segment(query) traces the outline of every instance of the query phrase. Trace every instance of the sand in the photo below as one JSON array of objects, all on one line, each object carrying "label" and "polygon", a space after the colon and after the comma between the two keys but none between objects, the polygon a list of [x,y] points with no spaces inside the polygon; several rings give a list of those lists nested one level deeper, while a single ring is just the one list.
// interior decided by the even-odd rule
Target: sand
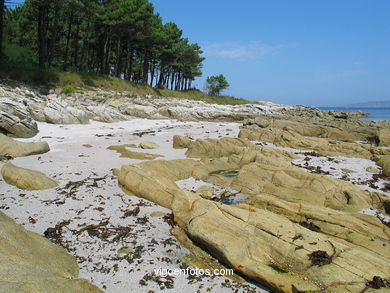
[{"label": "sand", "polygon": [[[144,150],[136,148],[128,148],[135,152],[143,152],[162,155],[161,159],[174,159],[185,158],[185,149],[172,149],[172,137],[176,134],[185,135],[193,139],[209,137],[214,138],[229,136],[236,137],[239,131],[237,123],[183,122],[168,120],[157,120],[136,119],[111,124],[94,122],[88,125],[56,125],[39,123],[39,134],[32,139],[19,139],[25,141],[48,141],[52,151],[42,155],[19,158],[12,160],[15,165],[42,171],[59,182],[59,188],[42,191],[24,191],[8,185],[0,178],[0,207],[2,211],[29,230],[42,234],[49,228],[62,223],[61,236],[52,240],[64,246],[71,254],[76,256],[80,267],[80,277],[88,279],[106,292],[157,292],[172,288],[172,292],[232,292],[230,287],[237,288],[238,292],[267,292],[262,288],[251,283],[237,284],[223,276],[203,277],[195,278],[190,276],[158,277],[153,274],[156,269],[180,269],[182,259],[190,253],[170,233],[169,217],[161,217],[171,212],[146,200],[124,193],[118,186],[116,178],[112,174],[112,169],[122,165],[141,162],[141,160],[121,158],[119,153],[106,148],[112,145],[131,144],[137,145],[143,141],[152,141],[159,144],[160,148]],[[87,230],[76,233],[89,225],[107,224],[96,230]],[[150,133],[140,136],[143,131]]]},{"label": "sand", "polygon": [[[80,268],[80,277],[88,279],[106,292],[159,292],[169,288],[174,292],[232,292],[232,287],[234,292],[269,292],[263,287],[250,283],[238,284],[222,276],[205,276],[197,278],[187,276],[161,277],[154,275],[154,269],[181,269],[183,259],[190,253],[170,233],[170,211],[146,200],[125,193],[118,187],[116,178],[112,173],[112,169],[142,161],[135,159],[123,158],[115,151],[106,149],[110,146],[127,144],[136,146],[143,141],[152,141],[158,144],[159,148],[145,150],[128,146],[129,151],[162,155],[158,159],[175,159],[186,158],[184,149],[172,149],[172,136],[178,134],[192,139],[205,138],[237,137],[240,123],[206,122],[182,122],[171,120],[160,120],[132,119],[134,120],[111,123],[92,122],[87,125],[57,125],[38,123],[40,132],[32,139],[19,139],[25,141],[48,141],[51,151],[45,154],[13,159],[15,165],[40,171],[59,182],[59,188],[41,191],[25,191],[9,185],[0,178],[0,209],[27,229],[42,234],[49,228],[58,227],[61,232],[58,237],[52,237],[52,241],[59,243],[77,258]],[[312,157],[308,160],[301,159],[294,160],[294,164],[304,167],[319,167],[330,176],[350,181],[366,189],[372,190],[366,181],[372,179],[373,174],[367,171],[367,167],[381,168],[369,160],[339,157]],[[217,186],[190,178],[176,183],[183,188],[193,190],[203,185],[212,186],[217,194],[221,191]],[[87,230],[88,225],[101,225],[99,229]],[[376,211],[365,209],[360,212],[376,215]],[[376,183],[380,187],[389,182],[381,179]],[[286,149],[297,154],[303,154],[302,150]],[[272,147],[277,147],[269,143],[255,142]]]}]

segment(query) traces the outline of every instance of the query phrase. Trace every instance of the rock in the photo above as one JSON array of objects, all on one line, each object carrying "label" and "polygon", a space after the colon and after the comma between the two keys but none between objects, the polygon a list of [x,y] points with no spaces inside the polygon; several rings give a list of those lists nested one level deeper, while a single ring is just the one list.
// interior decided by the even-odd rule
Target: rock
[{"label": "rock", "polygon": [[4,156],[19,157],[31,155],[42,154],[47,152],[50,150],[49,145],[45,142],[21,142],[8,137],[0,133],[0,156]]},{"label": "rock", "polygon": [[378,174],[379,174],[379,170],[377,168],[370,166],[366,168],[366,171],[371,173]]},{"label": "rock", "polygon": [[184,148],[188,148],[189,144],[190,144],[190,140],[188,138],[178,135],[174,135],[173,138],[173,148],[178,149]]},{"label": "rock", "polygon": [[159,145],[157,143],[149,141],[143,141],[145,142],[141,142],[138,147],[144,149],[154,149],[159,148]]},{"label": "rock", "polygon": [[46,122],[54,124],[89,124],[89,119],[88,114],[84,111],[73,107],[69,105],[65,102],[61,100],[50,100],[47,104],[43,111]]},{"label": "rock", "polygon": [[163,217],[167,215],[167,213],[165,212],[160,211],[156,211],[154,212],[153,212],[149,215],[152,217]]},{"label": "rock", "polygon": [[134,252],[134,250],[128,247],[123,247],[119,249],[118,248],[118,253],[121,254],[130,254]]},{"label": "rock", "polygon": [[23,168],[18,167],[10,163],[6,163],[2,168],[1,173],[5,181],[9,184],[14,185],[20,189],[33,190],[40,190],[54,188],[58,186],[57,182],[51,179],[41,172]]},{"label": "rock", "polygon": [[378,165],[382,167],[383,172],[389,179],[390,177],[390,155],[385,155],[387,156],[379,156],[379,160],[377,162]]},{"label": "rock", "polygon": [[386,128],[382,128],[384,129],[380,129],[378,137],[379,139],[379,146],[383,146],[388,147],[390,146],[390,129]]},{"label": "rock", "polygon": [[200,186],[195,192],[197,194],[205,196],[203,197],[207,197],[209,198],[213,196],[214,190],[211,186],[203,185],[204,186]]},{"label": "rock", "polygon": [[[130,166],[123,166],[119,175],[119,183],[134,194],[171,209],[176,223],[181,227],[192,241],[201,247],[206,247],[209,252],[223,263],[252,279],[261,283],[278,292],[295,292],[292,288],[302,291],[326,291],[343,292],[348,291],[359,292],[365,288],[366,282],[374,276],[389,277],[390,259],[386,249],[390,243],[384,226],[377,218],[327,209],[320,210],[317,205],[312,205],[299,200],[295,203],[282,200],[272,195],[258,195],[250,205],[245,204],[230,206],[207,200],[195,194],[178,188],[175,181],[190,177],[207,179],[211,167],[198,161],[186,160],[165,161],[157,160]],[[326,261],[321,261],[320,256],[326,256]],[[312,197],[316,196],[317,192],[312,192]],[[293,180],[285,183],[294,184]],[[249,163],[248,167],[257,163]]]},{"label": "rock", "polygon": [[[222,178],[230,176],[222,176],[215,172],[209,173],[211,182],[226,185],[240,192],[251,194],[266,193],[288,201],[309,203],[323,207],[356,212],[368,206],[381,207],[383,199],[380,195],[366,191],[348,182],[329,177],[308,173],[304,169],[291,165],[291,161],[295,156],[285,151],[254,145],[246,140],[230,138],[223,138],[219,140],[214,139],[198,140],[189,144],[186,155],[195,158],[201,158],[206,157],[214,160],[208,164],[208,168],[219,168],[223,170],[240,168],[236,175],[229,178]],[[214,159],[223,157],[229,157],[224,163]]]},{"label": "rock", "polygon": [[82,292],[97,293],[102,291],[85,279],[78,279],[79,269],[75,257],[68,254],[63,248],[53,245],[50,241],[39,235],[32,232],[28,232],[20,225],[15,224],[15,222],[0,212],[0,257],[1,261],[0,266],[0,292],[26,293],[35,292],[49,293],[56,292],[60,293],[77,292]]},{"label": "rock", "polygon": [[8,98],[0,98],[0,133],[2,133],[16,137],[27,138],[35,136],[38,132],[37,124],[31,117],[29,112],[27,108],[23,103],[12,100]]},{"label": "rock", "polygon": [[374,155],[383,155],[390,154],[390,150],[375,147],[364,144],[360,144],[331,140],[325,138],[311,137],[304,136],[289,129],[284,130],[271,128],[250,127],[240,129],[239,138],[248,139],[252,141],[261,141],[270,142],[278,146],[298,149],[303,150],[313,150],[322,156],[342,156],[372,159]]},{"label": "rock", "polygon": [[135,145],[130,144],[127,144],[123,145],[117,145],[109,146],[107,149],[116,151],[117,152],[121,154],[121,156],[120,157],[133,159],[144,160],[152,160],[159,157],[163,157],[161,155],[155,154],[146,153],[138,152],[134,152],[127,149],[129,147],[135,147]]}]

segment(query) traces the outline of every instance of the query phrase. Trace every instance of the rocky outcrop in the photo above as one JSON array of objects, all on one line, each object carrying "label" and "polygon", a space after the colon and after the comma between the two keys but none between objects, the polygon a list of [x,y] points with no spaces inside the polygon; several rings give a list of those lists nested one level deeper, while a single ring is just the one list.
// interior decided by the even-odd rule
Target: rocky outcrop
[{"label": "rocky outcrop", "polygon": [[370,137],[375,137],[377,133],[382,127],[386,127],[386,123],[380,122],[351,120],[323,119],[295,118],[287,116],[286,117],[272,118],[258,117],[254,119],[249,119],[244,121],[243,125],[246,126],[254,125],[260,128],[276,129],[289,131],[297,133],[303,136],[334,139],[346,142],[354,142],[358,140],[363,141]]},{"label": "rocky outcrop", "polygon": [[[215,160],[202,162],[189,160],[164,161],[160,160],[122,167],[119,176],[119,183],[134,194],[151,200],[165,207],[172,209],[175,221],[199,247],[204,247],[224,264],[234,268],[239,272],[280,292],[321,291],[346,292],[344,291],[359,292],[365,289],[366,283],[375,276],[389,279],[390,257],[386,251],[389,241],[389,230],[377,219],[371,216],[324,208],[320,209],[318,205],[307,203],[299,199],[282,200],[274,195],[260,194],[254,196],[249,204],[230,206],[202,198],[198,195],[178,188],[175,181],[190,177],[207,180],[215,167]],[[245,176],[245,168],[258,163],[250,163],[241,170]],[[316,197],[318,193],[313,190],[312,197]],[[289,180],[285,184],[292,184],[296,182]],[[236,157],[240,154],[232,154],[231,157]],[[231,161],[238,163],[237,158]]]},{"label": "rocky outcrop", "polygon": [[219,168],[240,168],[236,176],[226,179],[220,176],[212,176],[208,179],[220,184],[227,185],[238,191],[249,194],[265,193],[281,199],[296,202],[309,203],[323,207],[356,212],[369,206],[382,207],[383,197],[378,194],[366,191],[350,183],[345,181],[306,172],[304,169],[291,165],[291,160],[296,156],[284,151],[254,145],[247,140],[230,138],[225,138],[218,140],[214,139],[198,140],[189,144],[186,155],[193,158],[207,158],[213,161],[207,165],[214,167],[221,163],[216,159],[223,160],[227,157],[226,164]]},{"label": "rocky outcrop", "polygon": [[58,92],[47,94],[42,94],[36,89],[22,87],[12,88],[6,85],[1,85],[2,90],[9,99],[18,103],[26,103],[28,111],[35,120],[50,123],[61,124],[88,123],[89,119],[105,122],[111,122],[121,120],[127,120],[132,117],[136,117],[152,119],[175,119],[189,121],[208,120],[237,121],[261,115],[277,114],[281,109],[291,107],[272,104],[273,103],[254,104],[232,105],[211,105],[201,101],[176,99],[149,95],[142,97],[130,92],[114,92],[101,89],[97,91],[86,91],[69,95],[62,94]]},{"label": "rocky outcrop", "polygon": [[45,142],[21,142],[8,137],[0,133],[0,156],[20,157],[24,156],[40,154],[48,152],[50,150],[49,145]]},{"label": "rocky outcrop", "polygon": [[97,293],[102,291],[85,279],[78,279],[79,269],[75,257],[68,255],[64,249],[54,245],[48,240],[35,233],[26,231],[22,226],[18,225],[7,216],[0,212],[0,286],[0,292],[29,293],[33,292],[48,293],[57,292],[61,293],[76,292],[82,292]]},{"label": "rocky outcrop", "polygon": [[129,119],[131,117],[136,117],[152,119],[176,119],[186,121],[240,121],[251,118],[260,117],[277,117],[287,120],[310,119],[314,121],[323,120],[332,120],[341,123],[366,116],[361,112],[322,111],[316,108],[301,106],[289,106],[273,104],[269,102],[262,102],[250,104],[230,105],[211,105],[201,101],[170,98],[148,95],[142,97],[130,92],[116,92],[99,89],[95,91],[86,90],[82,93],[75,93],[68,95],[62,94],[58,91],[53,91],[49,94],[42,94],[38,90],[24,87],[12,88],[2,84],[2,89],[9,98],[17,102],[26,103],[31,114],[37,121],[45,121],[51,123],[69,124],[74,123],[88,123],[88,119],[105,122],[110,122]]},{"label": "rocky outcrop", "polygon": [[2,133],[16,137],[27,138],[35,136],[38,132],[37,124],[32,118],[27,108],[23,103],[6,98],[0,97],[0,133]]},{"label": "rocky outcrop", "polygon": [[278,146],[291,148],[309,151],[313,150],[322,156],[342,156],[372,159],[374,155],[383,155],[390,154],[390,150],[379,148],[366,144],[359,144],[324,138],[304,136],[290,129],[266,128],[262,128],[255,126],[251,126],[240,129],[239,137],[251,140],[252,141],[263,141],[272,143]]},{"label": "rocky outcrop", "polygon": [[2,168],[1,171],[3,178],[7,183],[15,186],[21,189],[32,190],[40,190],[54,188],[58,186],[58,183],[45,175],[41,172],[33,170],[18,167],[10,163],[6,163]]},{"label": "rocky outcrop", "polygon": [[89,124],[89,116],[84,110],[78,109],[72,106],[65,101],[57,98],[50,98],[47,103],[38,103],[30,105],[30,108],[33,114],[34,118],[38,121],[50,123],[55,124]]}]

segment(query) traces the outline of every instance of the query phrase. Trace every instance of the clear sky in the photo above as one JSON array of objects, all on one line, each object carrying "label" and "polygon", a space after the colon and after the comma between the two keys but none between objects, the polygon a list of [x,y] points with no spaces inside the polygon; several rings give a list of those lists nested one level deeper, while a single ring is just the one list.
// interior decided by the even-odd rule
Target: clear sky
[{"label": "clear sky", "polygon": [[223,93],[250,99],[267,100],[278,103],[291,104],[302,104],[318,106],[334,106],[369,101],[390,100],[390,0],[215,0],[198,0],[194,1],[172,0],[150,0],[165,22],[172,21],[178,24],[190,41],[199,43],[205,52],[204,75],[194,83],[198,88],[203,89],[205,76],[223,73],[232,86]]},{"label": "clear sky", "polygon": [[[224,93],[246,98],[270,100],[277,103],[325,106],[343,105],[360,102],[379,100],[390,100],[390,0],[234,0],[200,0],[194,1],[172,0],[151,0],[165,21],[175,21],[184,31],[185,35],[193,42],[199,43],[205,52],[204,76],[223,73],[232,86]],[[204,86],[204,77],[195,83],[201,88]]]}]

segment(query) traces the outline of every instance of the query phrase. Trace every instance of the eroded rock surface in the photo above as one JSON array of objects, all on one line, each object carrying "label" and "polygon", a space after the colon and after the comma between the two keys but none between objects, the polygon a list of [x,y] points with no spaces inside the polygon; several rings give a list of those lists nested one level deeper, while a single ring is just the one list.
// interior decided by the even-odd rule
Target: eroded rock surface
[{"label": "eroded rock surface", "polygon": [[24,156],[40,154],[48,152],[50,150],[49,145],[45,142],[22,142],[15,140],[0,133],[0,156],[20,157]]},{"label": "eroded rock surface", "polygon": [[0,133],[3,133],[7,135],[11,135],[15,137],[27,138],[35,136],[37,134],[38,130],[36,122],[33,120],[27,108],[23,103],[9,99],[9,98],[0,97]]},{"label": "eroded rock surface", "polygon": [[[348,182],[316,174],[307,173],[302,169],[291,165],[291,160],[297,156],[286,151],[255,145],[245,139],[224,138],[219,140],[211,139],[189,141],[176,136],[175,143],[184,141],[187,146],[187,156],[201,160],[150,161],[123,167],[118,175],[119,183],[126,189],[134,194],[152,201],[173,211],[175,221],[197,245],[204,248],[226,265],[234,268],[243,274],[280,292],[322,291],[345,292],[360,292],[375,275],[389,280],[390,257],[388,253],[390,229],[377,218],[357,213],[366,206],[384,211],[385,196],[363,190]],[[174,182],[191,177],[252,194],[247,203],[236,205],[225,205],[179,188]],[[223,172],[217,170],[234,170],[238,172]]]},{"label": "eroded rock surface", "polygon": [[71,256],[62,248],[53,244],[48,240],[41,236],[35,233],[27,231],[4,214],[0,212],[0,286],[0,292],[30,293],[35,292],[49,293],[56,292],[64,293],[73,292],[83,292],[96,293],[102,291],[85,279],[78,279],[79,269],[75,257]]},{"label": "eroded rock surface", "polygon": [[18,167],[10,163],[7,163],[2,167],[1,172],[3,178],[7,183],[15,186],[21,189],[32,190],[41,190],[53,188],[57,187],[58,183],[41,172],[29,169]]}]

